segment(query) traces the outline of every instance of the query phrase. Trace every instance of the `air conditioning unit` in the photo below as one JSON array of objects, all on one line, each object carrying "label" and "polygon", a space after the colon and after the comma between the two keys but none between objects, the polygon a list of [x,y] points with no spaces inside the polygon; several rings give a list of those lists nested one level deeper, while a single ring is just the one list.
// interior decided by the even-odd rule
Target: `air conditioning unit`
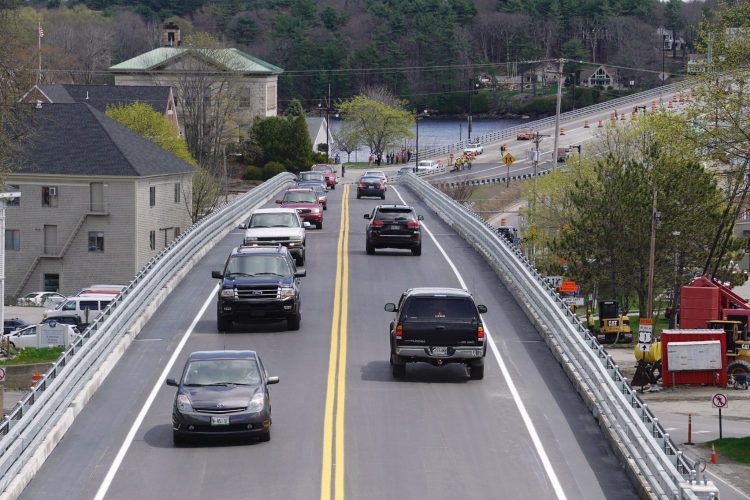
[{"label": "air conditioning unit", "polygon": [[57,196],[57,187],[56,187],[52,186],[54,187],[49,187],[49,196]]}]

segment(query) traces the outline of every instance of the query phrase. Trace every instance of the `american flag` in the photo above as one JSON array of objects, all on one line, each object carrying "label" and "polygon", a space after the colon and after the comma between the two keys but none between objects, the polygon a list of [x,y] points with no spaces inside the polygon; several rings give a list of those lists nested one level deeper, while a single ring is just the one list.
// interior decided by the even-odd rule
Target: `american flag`
[{"label": "american flag", "polygon": [[39,24],[38,29],[38,34],[39,38],[43,38],[44,36],[44,32],[42,26],[41,28],[41,24]]}]

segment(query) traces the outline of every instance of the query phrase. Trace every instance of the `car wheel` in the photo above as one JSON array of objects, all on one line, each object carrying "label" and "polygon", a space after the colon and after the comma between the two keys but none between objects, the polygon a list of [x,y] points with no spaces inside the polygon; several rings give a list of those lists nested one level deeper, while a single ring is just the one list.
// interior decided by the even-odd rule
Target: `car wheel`
[{"label": "car wheel", "polygon": [[259,442],[267,442],[271,440],[271,434],[270,430],[266,431],[266,432],[259,434],[258,439]]},{"label": "car wheel", "polygon": [[367,255],[373,255],[375,254],[375,250],[374,246],[371,243],[367,242],[366,245],[366,251]]},{"label": "car wheel", "polygon": [[180,446],[184,445],[188,443],[188,438],[185,436],[181,434],[176,431],[173,431],[173,444],[176,446]]},{"label": "car wheel", "polygon": [[604,337],[604,343],[609,344],[614,343],[616,339],[616,334],[605,334]]},{"label": "car wheel", "polygon": [[327,210],[327,204],[325,205],[323,205],[323,209],[326,210]]},{"label": "car wheel", "polygon": [[303,253],[301,256],[295,258],[295,262],[296,266],[304,266],[305,261],[305,257]]},{"label": "car wheel", "polygon": [[17,350],[16,346],[13,342],[9,342],[9,345],[11,349],[16,350]]},{"label": "car wheel", "polygon": [[386,197],[384,193],[382,196],[381,194],[381,200],[385,200]]},{"label": "car wheel", "polygon": [[218,315],[217,320],[218,331],[222,333],[227,332],[231,332],[232,328],[232,320],[228,318],[224,318]]},{"label": "car wheel", "polygon": [[295,331],[300,329],[301,318],[301,314],[296,314],[287,317],[288,329],[291,330]]},{"label": "car wheel", "polygon": [[336,189],[336,185],[334,183],[331,187],[332,190],[335,190]]},{"label": "car wheel", "polygon": [[361,199],[361,196],[359,192],[358,192],[356,196],[357,199]]},{"label": "car wheel", "polygon": [[420,256],[422,252],[422,250],[421,243],[420,245],[411,249],[412,254],[415,256]]},{"label": "car wheel", "polygon": [[322,221],[317,223],[316,224],[316,228],[320,230],[321,228],[322,230],[323,225]]},{"label": "car wheel", "polygon": [[484,363],[476,365],[469,365],[469,375],[472,380],[479,380],[483,379],[484,375]]}]

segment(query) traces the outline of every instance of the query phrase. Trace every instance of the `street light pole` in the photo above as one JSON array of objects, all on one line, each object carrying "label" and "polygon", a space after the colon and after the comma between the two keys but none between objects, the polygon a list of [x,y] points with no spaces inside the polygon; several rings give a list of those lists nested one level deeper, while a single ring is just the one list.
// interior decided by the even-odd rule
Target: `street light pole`
[{"label": "street light pole", "polygon": [[416,172],[418,171],[419,161],[419,111],[417,110],[415,111],[416,133],[416,148],[415,152],[416,158],[415,163],[415,167],[414,171]]},{"label": "street light pole", "polygon": [[653,292],[654,284],[655,262],[656,229],[659,217],[659,213],[657,211],[657,190],[654,178],[654,185],[652,201],[651,227],[650,244],[650,256],[649,261],[648,284],[647,313],[647,317],[651,319],[653,316]]},{"label": "street light pole", "polygon": [[330,159],[329,136],[329,118],[331,98],[331,92],[330,81],[328,84],[328,96],[326,106],[326,153],[327,159],[326,164]]},{"label": "street light pole", "polygon": [[474,91],[473,86],[473,79],[470,79],[469,107],[469,110],[467,124],[467,140],[469,141],[471,140],[472,124],[472,99]]},{"label": "street light pole", "polygon": [[559,127],[560,123],[561,103],[563,70],[565,59],[558,59],[559,66],[557,75],[558,79],[555,124],[555,134],[553,150],[553,159],[552,170],[555,170],[558,160],[558,155],[559,135],[560,131]]}]

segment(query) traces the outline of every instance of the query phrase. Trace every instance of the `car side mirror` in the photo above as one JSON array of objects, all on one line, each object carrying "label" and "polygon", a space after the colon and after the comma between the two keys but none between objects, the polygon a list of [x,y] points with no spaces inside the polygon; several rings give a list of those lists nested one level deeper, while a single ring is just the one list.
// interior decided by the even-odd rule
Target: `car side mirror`
[{"label": "car side mirror", "polygon": [[281,204],[282,202],[282,200],[275,200],[276,205],[277,204]]},{"label": "car side mirror", "polygon": [[390,312],[396,312],[397,310],[396,305],[393,303],[386,303],[384,307],[385,311]]},{"label": "car side mirror", "polygon": [[166,385],[169,386],[178,387],[179,384],[178,383],[175,379],[171,378],[167,378],[169,379],[166,379]]},{"label": "car side mirror", "polygon": [[294,275],[297,278],[306,276],[306,270],[304,269],[296,269]]},{"label": "car side mirror", "polygon": [[418,215],[417,218],[418,221],[423,221],[424,219],[425,218],[421,215]]},{"label": "car side mirror", "polygon": [[243,223],[238,226],[239,229],[247,229],[247,224],[245,224]]},{"label": "car side mirror", "polygon": [[487,313],[487,307],[484,305],[478,305],[477,308],[478,312],[481,314]]},{"label": "car side mirror", "polygon": [[308,221],[303,221],[303,227],[306,228],[311,228],[312,226],[312,224]]},{"label": "car side mirror", "polygon": [[371,217],[371,215],[369,214],[364,214],[364,219],[368,219],[368,221]]},{"label": "car side mirror", "polygon": [[213,279],[214,278],[219,279],[223,279],[223,273],[220,271],[212,271],[211,275]]},{"label": "car side mirror", "polygon": [[267,378],[267,385],[278,384],[280,380],[278,376],[272,376]]}]

